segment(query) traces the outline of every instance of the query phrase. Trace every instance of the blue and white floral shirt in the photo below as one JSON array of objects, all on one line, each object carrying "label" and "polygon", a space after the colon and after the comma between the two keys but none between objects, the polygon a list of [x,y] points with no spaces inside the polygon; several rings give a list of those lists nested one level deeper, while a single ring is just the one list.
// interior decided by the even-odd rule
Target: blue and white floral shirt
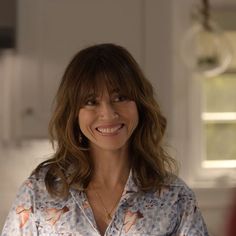
[{"label": "blue and white floral shirt", "polygon": [[[130,174],[120,201],[112,220],[106,230],[105,236],[128,236],[132,235],[139,236],[208,236],[207,230],[204,221],[198,208],[194,194],[186,185],[183,181],[177,178],[171,183],[166,185],[161,191],[144,193],[139,191],[132,178],[132,174]],[[93,214],[85,193],[71,189],[68,199],[64,200],[52,198],[47,192],[44,182],[44,177],[45,173],[41,173],[38,177],[32,176],[27,179],[20,189],[12,208],[9,213],[3,229],[2,236],[81,236],[100,236]]]}]

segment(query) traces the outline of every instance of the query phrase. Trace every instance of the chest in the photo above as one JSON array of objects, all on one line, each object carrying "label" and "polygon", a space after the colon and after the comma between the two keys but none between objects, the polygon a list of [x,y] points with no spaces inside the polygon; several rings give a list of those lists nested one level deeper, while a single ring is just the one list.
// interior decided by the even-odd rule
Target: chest
[{"label": "chest", "polygon": [[171,234],[174,230],[178,220],[178,209],[174,201],[166,203],[149,197],[149,198],[134,195],[126,199],[122,199],[116,209],[110,222],[101,221],[101,212],[93,207],[91,205],[86,198],[79,196],[75,196],[69,200],[65,206],[42,206],[37,213],[37,219],[38,229],[40,233],[39,235],[81,235],[97,236],[104,235],[108,236],[125,235],[158,235],[163,236]]},{"label": "chest", "polygon": [[111,192],[105,191],[104,190],[102,195],[101,195],[95,190],[91,190],[86,192],[86,196],[88,201],[88,206],[91,208],[94,219],[96,223],[97,228],[101,235],[104,235],[106,230],[111,223],[112,223],[112,219],[115,214],[116,211],[121,200],[123,189],[116,191]]}]

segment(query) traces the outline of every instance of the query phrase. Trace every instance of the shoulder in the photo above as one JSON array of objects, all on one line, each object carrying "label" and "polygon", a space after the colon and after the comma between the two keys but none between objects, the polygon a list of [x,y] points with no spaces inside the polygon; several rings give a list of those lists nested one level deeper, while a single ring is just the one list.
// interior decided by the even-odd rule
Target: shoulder
[{"label": "shoulder", "polygon": [[60,207],[65,205],[68,199],[64,199],[50,195],[50,194],[47,189],[45,182],[45,177],[47,173],[48,169],[49,168],[43,168],[36,172],[33,172],[24,182],[20,188],[17,195],[15,202],[16,205],[26,205],[33,208],[34,212],[40,209],[53,208],[55,208]]},{"label": "shoulder", "polygon": [[47,172],[47,169],[41,169],[40,171],[36,173],[34,172],[23,182],[18,191],[17,196],[17,200],[27,199],[31,201],[35,201],[38,198],[42,197],[43,195],[47,195],[47,191],[44,180],[45,176]]},{"label": "shoulder", "polygon": [[192,189],[180,178],[176,176],[172,176],[169,180],[165,182],[165,183],[160,190],[156,192],[156,196],[157,196],[162,199],[176,201],[182,201],[180,200],[187,201],[196,201],[195,195]]},{"label": "shoulder", "polygon": [[156,202],[157,205],[161,204],[162,205],[167,207],[178,206],[180,207],[186,205],[186,204],[195,205],[197,204],[195,195],[192,189],[180,178],[176,176],[172,176],[166,180],[162,186],[158,190],[145,192],[142,196],[148,201]]},{"label": "shoulder", "polygon": [[40,168],[39,170],[35,171],[30,175],[26,181],[27,184],[28,182],[29,187],[30,187],[35,190],[38,189],[44,189],[46,188],[45,183],[45,177],[47,173],[48,169],[48,168],[44,167],[46,168]]},{"label": "shoulder", "polygon": [[174,176],[170,181],[166,183],[166,186],[168,186],[172,189],[176,191],[181,195],[194,195],[193,190],[187,185],[185,181],[180,178],[176,176]]}]

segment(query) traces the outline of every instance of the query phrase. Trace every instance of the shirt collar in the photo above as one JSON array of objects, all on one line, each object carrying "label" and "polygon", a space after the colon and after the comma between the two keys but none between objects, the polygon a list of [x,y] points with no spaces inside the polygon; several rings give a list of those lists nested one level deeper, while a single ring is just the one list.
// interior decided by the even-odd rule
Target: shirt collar
[{"label": "shirt collar", "polygon": [[124,189],[122,196],[126,194],[137,192],[138,192],[138,187],[135,183],[133,178],[133,174],[131,169],[125,186]]}]

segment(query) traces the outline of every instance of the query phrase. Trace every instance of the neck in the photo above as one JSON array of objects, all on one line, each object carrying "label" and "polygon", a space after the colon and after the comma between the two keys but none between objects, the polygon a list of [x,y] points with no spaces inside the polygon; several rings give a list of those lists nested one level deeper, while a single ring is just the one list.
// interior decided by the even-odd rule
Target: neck
[{"label": "neck", "polygon": [[127,180],[129,174],[130,168],[130,164],[128,152],[128,149],[123,150],[111,151],[98,150],[94,148],[92,148],[90,154],[92,157],[94,164],[94,171],[91,182],[95,187],[100,188],[105,187],[111,189],[115,187],[124,186]]}]

